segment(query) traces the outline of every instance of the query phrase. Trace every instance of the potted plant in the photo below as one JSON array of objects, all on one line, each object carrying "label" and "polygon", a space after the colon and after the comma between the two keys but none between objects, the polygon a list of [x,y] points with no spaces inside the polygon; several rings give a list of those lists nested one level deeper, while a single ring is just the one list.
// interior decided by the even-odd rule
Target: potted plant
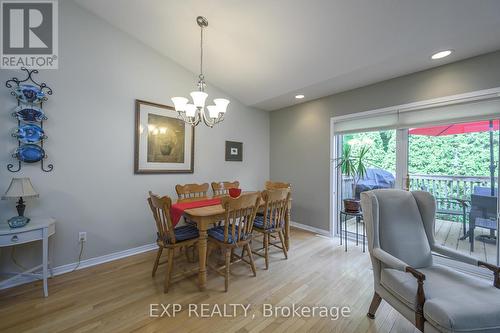
[{"label": "potted plant", "polygon": [[355,154],[352,149],[351,145],[344,145],[341,157],[337,159],[337,164],[336,168],[341,170],[342,174],[347,177],[353,178],[352,191],[354,198],[348,198],[343,200],[344,208],[346,211],[353,212],[360,212],[360,200],[355,199],[355,193],[358,182],[366,176],[366,170],[367,154],[370,148],[369,146],[363,146],[359,149],[359,153]]}]

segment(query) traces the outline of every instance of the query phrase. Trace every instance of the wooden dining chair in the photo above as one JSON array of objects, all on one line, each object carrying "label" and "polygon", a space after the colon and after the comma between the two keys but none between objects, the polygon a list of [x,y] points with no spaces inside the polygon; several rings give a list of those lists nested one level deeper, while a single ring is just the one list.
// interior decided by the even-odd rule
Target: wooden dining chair
[{"label": "wooden dining chair", "polygon": [[[266,269],[269,269],[269,247],[274,246],[282,250],[286,259],[288,258],[287,253],[287,249],[285,243],[284,231],[285,225],[285,215],[287,214],[288,204],[290,197],[290,192],[289,188],[281,188],[283,189],[269,190],[262,191],[262,198],[264,201],[264,209],[263,214],[255,217],[253,230],[263,235],[263,247],[258,251],[253,251],[254,254],[264,257]],[[277,243],[271,242],[271,237],[278,235],[281,245],[281,246]],[[264,254],[260,253],[264,249]]]},{"label": "wooden dining chair", "polygon": [[211,185],[213,192],[214,196],[221,196],[228,195],[228,190],[234,188],[238,189],[240,184],[239,181],[229,182],[225,181],[223,182],[212,182]]},{"label": "wooden dining chair", "polygon": [[266,181],[265,184],[265,189],[268,190],[287,189],[291,189],[291,185],[290,183],[282,182],[270,181]]},{"label": "wooden dining chair", "polygon": [[[153,214],[157,229],[157,238],[158,250],[156,259],[153,266],[152,275],[154,277],[156,273],[162,253],[163,249],[167,249],[167,270],[164,285],[164,292],[168,293],[169,284],[172,279],[177,277],[172,277],[175,250],[185,247],[195,246],[199,236],[198,230],[195,226],[189,225],[174,228],[172,222],[170,215],[170,210],[172,202],[169,196],[160,197],[154,194],[150,190],[149,195],[148,202]],[[186,249],[186,257],[188,256]]]},{"label": "wooden dining chair", "polygon": [[[209,240],[209,245],[208,256],[214,247],[220,249],[225,258],[225,265],[220,268],[213,268],[217,273],[225,277],[225,291],[227,292],[229,284],[230,265],[240,261],[242,261],[250,265],[254,276],[256,276],[256,269],[249,243],[251,242],[253,223],[260,201],[260,192],[244,194],[237,198],[225,197],[222,198],[222,204],[225,210],[224,221],[223,225],[217,226],[208,230]],[[236,248],[242,248],[241,257],[234,253]],[[247,261],[244,255],[246,251],[248,259]],[[237,261],[232,261],[233,258],[237,258]]]},{"label": "wooden dining chair", "polygon": [[204,183],[202,184],[185,184],[183,185],[179,184],[175,186],[176,191],[178,196],[178,201],[182,202],[182,201],[194,199],[207,199],[208,197],[209,183]]}]

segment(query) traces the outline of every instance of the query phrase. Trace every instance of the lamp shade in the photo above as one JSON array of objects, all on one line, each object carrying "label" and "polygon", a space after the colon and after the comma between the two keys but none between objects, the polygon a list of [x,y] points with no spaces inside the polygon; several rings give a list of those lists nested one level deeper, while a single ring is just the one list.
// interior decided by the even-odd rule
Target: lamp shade
[{"label": "lamp shade", "polygon": [[199,108],[204,108],[206,99],[208,95],[207,93],[200,91],[194,91],[190,93],[190,94],[192,98],[193,102],[194,105]]},{"label": "lamp shade", "polygon": [[185,107],[188,102],[188,99],[183,97],[173,97],[171,99],[174,104],[175,110],[179,112],[181,112],[185,111]]},{"label": "lamp shade", "polygon": [[224,113],[226,112],[228,105],[230,102],[229,100],[221,98],[217,98],[219,99],[214,99],[214,102],[219,109],[219,112]]},{"label": "lamp shade", "polygon": [[186,104],[185,108],[185,112],[187,117],[195,117],[197,109],[195,105],[191,104]]},{"label": "lamp shade", "polygon": [[39,195],[33,187],[29,178],[13,178],[9,187],[6,192],[4,196],[2,196],[2,200],[9,199],[16,199],[21,197],[25,198],[30,197],[38,197]]},{"label": "lamp shade", "polygon": [[207,106],[207,108],[209,112],[209,117],[212,118],[217,118],[219,113],[219,111],[218,107],[214,105],[209,105],[211,106]]}]

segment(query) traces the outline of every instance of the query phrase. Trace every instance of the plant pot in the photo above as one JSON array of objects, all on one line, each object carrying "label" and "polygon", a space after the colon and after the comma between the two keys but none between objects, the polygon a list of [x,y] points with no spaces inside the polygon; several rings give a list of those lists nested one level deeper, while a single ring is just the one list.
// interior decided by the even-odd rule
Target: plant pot
[{"label": "plant pot", "polygon": [[345,199],[343,200],[344,206],[344,210],[348,212],[360,212],[361,209],[360,204],[360,200],[354,199]]}]

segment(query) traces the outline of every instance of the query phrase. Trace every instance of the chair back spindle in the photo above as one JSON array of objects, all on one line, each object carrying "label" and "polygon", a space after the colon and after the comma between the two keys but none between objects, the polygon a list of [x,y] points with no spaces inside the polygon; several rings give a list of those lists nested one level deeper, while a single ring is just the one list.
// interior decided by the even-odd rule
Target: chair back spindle
[{"label": "chair back spindle", "polygon": [[225,197],[223,199],[222,204],[225,210],[224,229],[224,243],[236,243],[247,240],[251,235],[253,224],[260,202],[260,193],[258,192],[252,193],[244,194],[237,198]]},{"label": "chair back spindle", "polygon": [[175,186],[178,197],[180,201],[187,199],[194,199],[192,198],[200,199],[204,199],[209,198],[207,194],[209,187],[209,183],[205,183],[201,184],[187,184],[183,185],[179,184]]},{"label": "chair back spindle", "polygon": [[215,196],[221,196],[228,195],[228,190],[234,188],[239,188],[240,183],[238,182],[240,181],[229,182],[226,181],[222,182],[212,182],[211,185],[214,195]]},{"label": "chair back spindle", "polygon": [[284,222],[285,216],[287,212],[288,204],[291,194],[289,188],[281,188],[283,189],[268,190],[262,191],[262,198],[265,202],[264,209],[264,229],[280,229],[284,228]]},{"label": "chair back spindle", "polygon": [[176,240],[173,226],[172,221],[170,215],[170,210],[172,202],[169,196],[160,197],[154,194],[150,190],[149,195],[148,202],[153,214],[154,219],[156,223],[158,238],[158,240],[162,242],[166,245],[171,244],[175,244]]}]

